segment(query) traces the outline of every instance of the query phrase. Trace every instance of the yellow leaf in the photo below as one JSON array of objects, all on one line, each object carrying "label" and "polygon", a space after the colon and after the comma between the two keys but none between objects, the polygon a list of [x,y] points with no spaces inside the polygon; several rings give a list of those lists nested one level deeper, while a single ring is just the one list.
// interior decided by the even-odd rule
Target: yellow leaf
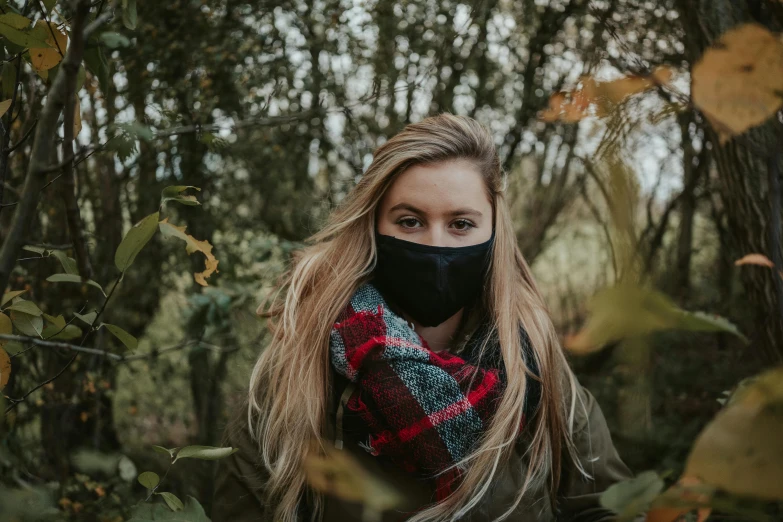
[{"label": "yellow leaf", "polygon": [[0,117],[2,117],[7,111],[10,107],[13,100],[9,99],[1,102],[0,103]]},{"label": "yellow leaf", "polygon": [[207,240],[197,240],[192,236],[185,233],[186,226],[179,227],[168,222],[168,217],[159,222],[159,227],[164,237],[176,237],[186,242],[186,250],[188,254],[198,251],[202,252],[206,256],[205,267],[205,271],[194,274],[194,278],[197,283],[203,286],[208,286],[206,280],[213,272],[218,272],[217,267],[219,262],[212,253],[212,246]]},{"label": "yellow leaf", "polygon": [[685,475],[697,477],[709,485],[735,495],[778,501],[783,500],[783,425],[783,367],[778,367],[761,374],[739,392],[737,397],[709,423],[696,440],[687,461]]},{"label": "yellow leaf", "polygon": [[29,52],[31,64],[34,69],[39,72],[50,69],[62,61],[67,45],[67,38],[66,34],[59,30],[57,24],[52,22],[48,22],[48,28],[46,20],[38,19],[32,31],[46,35],[46,42],[53,47],[41,48],[30,48]]},{"label": "yellow leaf", "polygon": [[694,104],[702,111],[718,133],[722,143],[732,136],[740,134],[750,128],[762,123],[775,114],[783,104],[783,42],[774,34],[759,24],[745,24],[726,32],[717,43],[707,50],[699,62],[692,67],[692,96]]},{"label": "yellow leaf", "polygon": [[402,498],[398,492],[389,485],[368,472],[356,459],[352,457],[347,452],[329,448],[326,455],[311,454],[304,462],[305,477],[309,485],[320,492],[330,494],[348,501],[360,503],[374,511],[379,512],[396,507],[401,503]]}]

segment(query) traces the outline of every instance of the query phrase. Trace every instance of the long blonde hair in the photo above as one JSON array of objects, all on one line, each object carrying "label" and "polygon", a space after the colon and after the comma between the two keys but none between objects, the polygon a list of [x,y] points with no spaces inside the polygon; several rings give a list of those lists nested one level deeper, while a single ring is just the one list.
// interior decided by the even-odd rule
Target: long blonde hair
[{"label": "long blonde hair", "polygon": [[[480,169],[493,207],[495,232],[490,279],[482,299],[498,341],[508,381],[501,402],[478,447],[459,464],[465,471],[460,485],[449,497],[418,512],[411,521],[450,520],[463,516],[482,499],[500,468],[509,458],[518,435],[528,378],[536,378],[525,364],[518,327],[523,324],[529,335],[540,373],[541,401],[536,414],[527,424],[531,440],[527,455],[529,460],[523,486],[503,519],[516,508],[526,491],[547,482],[554,500],[559,483],[564,449],[583,474],[572,440],[577,385],[559,343],[547,310],[527,264],[518,247],[504,194],[503,174],[496,148],[488,131],[474,119],[444,113],[407,126],[376,150],[371,164],[358,183],[330,217],[325,227],[308,240],[308,245],[297,253],[263,314],[269,316],[272,340],[259,357],[250,380],[248,416],[251,436],[256,441],[269,475],[265,491],[276,520],[294,522],[308,491],[302,465],[315,440],[322,442],[331,385],[328,348],[330,328],[356,289],[372,275],[376,257],[374,238],[377,205],[396,176],[410,166],[465,158]],[[322,499],[313,493],[316,515],[322,510]]]}]

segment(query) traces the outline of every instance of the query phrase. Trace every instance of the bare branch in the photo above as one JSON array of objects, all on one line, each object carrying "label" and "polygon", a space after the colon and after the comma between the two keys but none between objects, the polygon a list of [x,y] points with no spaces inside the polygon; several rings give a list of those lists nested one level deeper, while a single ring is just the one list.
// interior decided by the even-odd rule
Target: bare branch
[{"label": "bare branch", "polygon": [[[255,118],[234,122],[229,128],[233,130],[248,127],[256,127],[273,126],[302,120],[314,117],[324,112],[320,109],[306,111],[293,115],[262,118]],[[211,124],[179,126],[168,129],[163,129],[155,132],[155,138],[161,138],[174,135],[187,134],[197,132],[213,132],[222,130],[227,128],[227,126],[216,123]]]},{"label": "bare branch", "polygon": [[94,348],[79,346],[74,344],[58,341],[51,341],[29,336],[5,334],[0,334],[0,339],[24,343],[28,343],[32,345],[51,348],[56,348],[103,357],[120,362],[133,361],[154,358],[164,353],[175,351],[191,346],[204,344],[204,346],[211,349],[214,346],[195,340],[187,340],[159,350],[154,350],[148,353],[140,354],[124,355]]}]

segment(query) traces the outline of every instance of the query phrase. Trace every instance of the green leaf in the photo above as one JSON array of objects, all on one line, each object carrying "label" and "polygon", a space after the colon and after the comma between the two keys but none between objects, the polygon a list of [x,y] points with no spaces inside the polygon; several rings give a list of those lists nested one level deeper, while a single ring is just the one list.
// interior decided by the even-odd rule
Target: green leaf
[{"label": "green leaf", "polygon": [[128,349],[132,351],[136,349],[138,342],[136,338],[123,329],[115,325],[106,323],[102,323],[102,326],[106,327],[109,331],[123,343]]},{"label": "green leaf", "polygon": [[45,48],[52,47],[46,41],[41,39],[32,33],[21,31],[20,28],[25,20],[29,26],[30,20],[14,13],[7,13],[0,16],[0,35],[4,36],[7,40],[24,48]]},{"label": "green leaf", "polygon": [[678,329],[693,331],[717,331],[730,333],[740,338],[746,345],[750,342],[738,329],[735,325],[726,319],[720,316],[698,311],[694,312],[681,311],[680,324]]},{"label": "green leaf", "polygon": [[131,518],[126,522],[210,522],[203,508],[194,497],[188,496],[184,505],[184,511],[173,512],[167,505],[160,503],[146,502],[142,501],[132,508],[131,513]]},{"label": "green leaf", "polygon": [[613,484],[601,494],[600,501],[602,507],[609,509],[618,514],[617,522],[632,520],[638,513],[647,509],[652,501],[663,491],[664,482],[655,471],[646,471],[631,479]]},{"label": "green leaf", "polygon": [[19,299],[6,308],[9,310],[13,310],[36,316],[41,316],[43,312],[39,308],[36,304],[30,301]]},{"label": "green leaf", "polygon": [[64,316],[62,315],[55,317],[45,313],[42,313],[43,317],[52,325],[60,329],[64,328],[66,326],[66,322]]},{"label": "green leaf", "polygon": [[0,24],[6,25],[12,27],[16,29],[24,29],[30,26],[33,21],[21,15],[11,12],[1,15],[0,15]]},{"label": "green leaf", "polygon": [[46,251],[46,249],[42,247],[39,247],[31,245],[26,245],[21,248],[24,250],[34,252],[40,254],[42,257]]},{"label": "green leaf", "polygon": [[4,305],[12,299],[26,292],[28,290],[16,290],[18,291],[13,291],[3,294],[2,299],[0,299],[0,307],[4,306]]},{"label": "green leaf", "polygon": [[87,324],[91,326],[92,326],[97,316],[97,312],[96,311],[92,311],[92,312],[85,314],[81,314],[74,312],[74,316],[75,316]]},{"label": "green leaf", "polygon": [[84,61],[87,67],[98,79],[100,88],[103,94],[107,97],[109,90],[110,70],[108,61],[106,59],[102,47],[97,46],[85,48]]},{"label": "green leaf", "polygon": [[152,447],[155,452],[169,455],[170,458],[174,458],[174,457],[176,453],[179,448],[175,448],[169,449],[161,446],[153,445]]},{"label": "green leaf", "polygon": [[50,253],[56,257],[60,262],[66,274],[72,274],[79,275],[78,268],[76,261],[72,258],[68,256],[64,251],[60,250],[51,250]]},{"label": "green leaf", "polygon": [[127,28],[132,30],[136,28],[137,23],[137,19],[136,0],[123,0],[123,23]]},{"label": "green leaf", "polygon": [[112,138],[107,147],[108,149],[116,152],[118,158],[121,162],[125,162],[132,155],[137,152],[136,145],[136,140],[127,134],[123,133],[119,133]]},{"label": "green leaf", "polygon": [[133,264],[136,256],[149,241],[156,232],[158,225],[159,211],[147,216],[131,228],[122,241],[115,254],[115,264],[122,273]]},{"label": "green leaf", "polygon": [[184,510],[184,506],[181,500],[173,494],[169,492],[160,492],[159,495],[163,497],[164,500],[169,507],[173,511],[180,511]]},{"label": "green leaf", "polygon": [[623,284],[601,290],[589,303],[590,317],[584,328],[576,335],[567,337],[565,343],[566,348],[577,353],[589,353],[599,349],[609,343],[623,339],[642,336],[663,330],[722,331],[733,334],[747,341],[733,324],[722,318],[698,312],[688,312],[677,307],[674,302],[661,293],[650,288]]},{"label": "green leaf", "polygon": [[22,312],[17,312],[15,311],[10,314],[12,322],[17,329],[25,335],[33,337],[40,337],[43,330],[43,319],[39,316],[29,314]]},{"label": "green leaf", "polygon": [[180,193],[190,188],[200,191],[200,187],[190,186],[170,186],[163,189],[161,196],[161,205],[164,205],[168,201],[173,201],[191,206],[201,205],[200,204],[194,195],[183,195]]},{"label": "green leaf", "polygon": [[47,12],[50,12],[52,9],[56,4],[57,0],[42,0]]},{"label": "green leaf", "polygon": [[174,462],[183,458],[193,458],[205,460],[217,460],[228,456],[238,451],[238,448],[226,447],[198,446],[195,445],[183,447],[177,454]]},{"label": "green leaf", "polygon": [[159,476],[155,473],[150,471],[142,472],[138,477],[138,482],[146,488],[151,490],[155,488],[159,484],[160,480]]},{"label": "green leaf", "polygon": [[[13,61],[4,63],[2,66],[2,74],[1,72],[2,80],[2,98],[5,99],[13,98],[14,88],[17,79],[17,60]],[[20,63],[19,66],[24,65]],[[22,248],[29,249],[24,247]]]},{"label": "green leaf", "polygon": [[131,45],[130,40],[124,35],[120,33],[111,31],[107,31],[100,34],[100,39],[107,47],[111,49],[127,47]]},{"label": "green leaf", "polygon": [[72,324],[67,324],[64,328],[51,325],[47,325],[42,332],[42,338],[49,340],[70,340],[80,338],[83,334],[82,330],[77,326]]},{"label": "green leaf", "polygon": [[89,279],[87,281],[83,281],[79,275],[71,274],[54,274],[49,276],[46,280],[50,282],[65,282],[81,284],[86,284],[94,287],[100,290],[105,298],[106,294],[100,284],[93,280]]}]

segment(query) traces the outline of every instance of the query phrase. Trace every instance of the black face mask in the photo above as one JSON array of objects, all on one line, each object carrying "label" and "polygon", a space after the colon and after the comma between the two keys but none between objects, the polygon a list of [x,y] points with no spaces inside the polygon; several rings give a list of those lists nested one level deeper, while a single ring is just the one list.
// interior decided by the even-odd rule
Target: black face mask
[{"label": "black face mask", "polygon": [[385,296],[423,326],[437,326],[466,306],[472,304],[481,292],[489,266],[491,249],[494,239],[494,229],[492,237],[484,243],[462,247],[438,247],[419,244],[376,233],[377,261],[373,283]]}]

